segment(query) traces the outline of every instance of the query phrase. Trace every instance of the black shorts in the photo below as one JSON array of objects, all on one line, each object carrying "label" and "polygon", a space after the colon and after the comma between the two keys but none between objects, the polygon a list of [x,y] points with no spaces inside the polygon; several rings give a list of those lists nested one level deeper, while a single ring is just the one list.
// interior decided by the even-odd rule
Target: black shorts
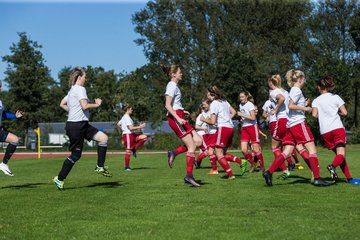
[{"label": "black shorts", "polygon": [[78,150],[82,151],[84,140],[85,139],[89,141],[93,140],[93,138],[95,135],[99,130],[96,128],[90,125],[88,121],[83,121],[79,122],[66,122],[65,129],[68,136],[70,140],[69,150],[71,151],[77,148]]},{"label": "black shorts", "polygon": [[0,142],[5,142],[7,137],[9,133],[9,132],[1,128],[0,131]]}]

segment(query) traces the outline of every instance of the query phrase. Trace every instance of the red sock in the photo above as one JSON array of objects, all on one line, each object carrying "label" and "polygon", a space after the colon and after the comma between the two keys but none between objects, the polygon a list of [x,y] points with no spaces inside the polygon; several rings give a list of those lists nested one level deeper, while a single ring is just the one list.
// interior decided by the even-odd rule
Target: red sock
[{"label": "red sock", "polygon": [[186,145],[181,145],[183,146],[180,146],[177,148],[175,150],[176,155],[186,152],[187,152],[187,148]]},{"label": "red sock", "polygon": [[307,166],[311,169],[310,163],[309,160],[309,155],[306,149],[303,149],[299,152],[302,157],[307,165],[309,165]]},{"label": "red sock", "polygon": [[261,152],[257,152],[259,153],[256,153],[257,159],[258,157],[259,163],[261,168],[264,168],[264,161],[263,156]]},{"label": "red sock", "polygon": [[344,160],[345,162],[345,158],[344,155],[339,154],[337,155],[336,155],[332,163],[332,164],[335,168],[339,166]]},{"label": "red sock", "polygon": [[274,172],[283,164],[281,163],[284,163],[286,157],[288,157],[283,153],[276,157],[276,158],[273,162],[268,171],[272,174]]},{"label": "red sock", "polygon": [[225,171],[228,175],[229,177],[233,176],[233,173],[228,162],[226,160],[224,156],[223,156],[218,160],[220,164]]},{"label": "red sock", "polygon": [[316,154],[313,154],[309,155],[309,161],[311,168],[312,171],[315,179],[320,178],[320,171],[318,159]]},{"label": "red sock", "polygon": [[135,150],[139,149],[139,147],[148,139],[146,138],[144,139],[142,139],[137,142],[135,148]]},{"label": "red sock", "polygon": [[217,165],[216,161],[217,163],[217,158],[215,154],[211,154],[213,155],[210,155],[210,160],[212,168],[212,170],[217,170]]},{"label": "red sock", "polygon": [[298,164],[299,162],[296,150],[295,148],[292,153],[292,157],[295,159],[295,163]]},{"label": "red sock", "polygon": [[202,152],[198,155],[197,160],[199,162],[200,162],[207,156],[207,152]]},{"label": "red sock", "polygon": [[229,154],[227,154],[224,156],[227,161],[234,162],[241,164],[241,159],[236,156]]},{"label": "red sock", "polygon": [[288,163],[288,165],[294,164],[293,163],[290,156],[286,159]]},{"label": "red sock", "polygon": [[193,167],[195,159],[195,153],[193,152],[187,152],[186,157],[187,175],[191,175],[193,171]]},{"label": "red sock", "polygon": [[340,165],[341,168],[344,174],[347,179],[352,179],[352,177],[349,171],[347,163],[345,159],[344,160]]},{"label": "red sock", "polygon": [[251,165],[254,165],[256,163],[253,161],[252,154],[248,152],[246,153],[244,153],[244,158],[248,160]]},{"label": "red sock", "polygon": [[125,155],[125,167],[128,168],[130,163],[130,157],[131,153],[130,152],[126,152]]},{"label": "red sock", "polygon": [[281,166],[282,171],[286,171],[287,169],[285,162],[285,161],[281,164],[280,168]]}]

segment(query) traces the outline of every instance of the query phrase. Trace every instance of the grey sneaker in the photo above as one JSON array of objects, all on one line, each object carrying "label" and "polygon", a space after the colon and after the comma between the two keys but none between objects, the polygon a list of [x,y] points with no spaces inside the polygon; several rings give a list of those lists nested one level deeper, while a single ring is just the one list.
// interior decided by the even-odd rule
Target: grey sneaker
[{"label": "grey sneaker", "polygon": [[199,185],[194,178],[189,176],[187,176],[184,178],[184,182],[188,184],[190,184],[194,187],[200,187],[200,183]]},{"label": "grey sneaker", "polygon": [[63,190],[64,188],[64,181],[60,181],[58,178],[58,176],[54,177],[53,181],[56,186],[57,186],[58,190]]},{"label": "grey sneaker", "polygon": [[95,169],[95,172],[103,175],[104,176],[108,177],[112,177],[112,174],[107,171],[107,167],[103,166],[105,167],[101,167],[97,166]]}]

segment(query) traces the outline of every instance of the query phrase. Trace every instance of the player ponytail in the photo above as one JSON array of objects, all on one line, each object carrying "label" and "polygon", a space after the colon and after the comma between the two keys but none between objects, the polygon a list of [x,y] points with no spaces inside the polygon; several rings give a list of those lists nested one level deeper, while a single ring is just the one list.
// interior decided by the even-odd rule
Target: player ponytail
[{"label": "player ponytail", "polygon": [[214,96],[214,99],[217,100],[225,100],[224,94],[222,92],[217,86],[210,86],[210,88],[209,86],[207,90],[210,94],[210,95]]},{"label": "player ponytail", "polygon": [[162,70],[167,76],[171,78],[171,75],[176,73],[180,67],[179,66],[174,64],[168,65],[161,64],[160,66]]},{"label": "player ponytail", "polygon": [[292,70],[289,70],[286,74],[286,76],[287,82],[290,87],[294,87],[293,86],[301,77],[305,77],[304,73],[302,71],[298,70],[290,69]]},{"label": "player ponytail", "polygon": [[282,80],[280,75],[278,74],[274,75],[272,75],[268,80],[268,82],[271,82],[275,87],[280,88],[281,88]]},{"label": "player ponytail", "polygon": [[70,87],[76,84],[76,80],[77,81],[79,77],[83,76],[85,74],[85,70],[84,69],[80,67],[76,67],[70,74],[69,81],[69,87]]},{"label": "player ponytail", "polygon": [[332,91],[335,87],[335,82],[332,76],[326,76],[324,77],[318,81],[318,86],[320,89],[328,91]]}]

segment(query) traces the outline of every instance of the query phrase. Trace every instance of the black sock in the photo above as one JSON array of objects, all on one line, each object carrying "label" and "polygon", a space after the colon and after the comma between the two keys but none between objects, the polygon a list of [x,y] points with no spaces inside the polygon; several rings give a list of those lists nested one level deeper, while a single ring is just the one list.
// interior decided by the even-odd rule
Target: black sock
[{"label": "black sock", "polygon": [[58,179],[61,181],[63,181],[67,176],[71,170],[75,163],[71,161],[67,158],[64,162],[62,168],[59,173],[58,175]]},{"label": "black sock", "polygon": [[7,164],[11,157],[15,151],[17,147],[17,144],[11,143],[9,143],[6,149],[5,155],[4,155],[3,159],[3,163],[6,164]]},{"label": "black sock", "polygon": [[104,167],[106,155],[107,149],[107,144],[105,144],[99,143],[98,146],[97,150],[98,154],[98,158],[97,165],[99,167]]}]

